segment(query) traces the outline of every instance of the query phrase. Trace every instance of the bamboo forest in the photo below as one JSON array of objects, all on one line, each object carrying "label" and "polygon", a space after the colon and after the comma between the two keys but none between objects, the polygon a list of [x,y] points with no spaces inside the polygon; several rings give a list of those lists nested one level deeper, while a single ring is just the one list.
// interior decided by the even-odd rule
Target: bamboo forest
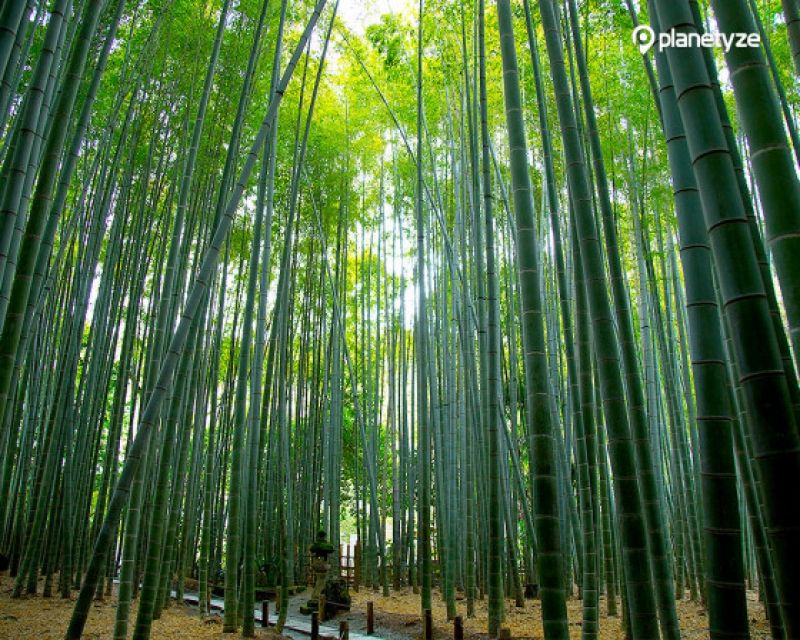
[{"label": "bamboo forest", "polygon": [[800,0],[0,0],[0,639],[62,639],[477,640],[800,640]]}]

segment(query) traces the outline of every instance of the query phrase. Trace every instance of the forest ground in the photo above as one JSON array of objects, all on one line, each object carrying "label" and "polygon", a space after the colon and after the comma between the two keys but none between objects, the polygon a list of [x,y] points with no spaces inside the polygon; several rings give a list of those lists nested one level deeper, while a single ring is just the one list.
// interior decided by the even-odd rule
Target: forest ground
[{"label": "forest ground", "polygon": [[[12,578],[0,574],[0,639],[31,640],[61,640],[72,610],[73,601],[66,601],[57,596],[50,598],[35,597],[11,598]],[[349,620],[351,632],[364,633],[366,629],[366,608],[368,600],[374,602],[376,638],[386,640],[416,640],[423,634],[419,609],[419,595],[409,590],[394,592],[387,598],[363,586],[358,592],[351,591],[353,605],[349,614],[336,618]],[[221,633],[221,618],[215,615],[206,620],[201,619],[197,607],[172,604],[152,626],[153,640],[229,640],[238,636]],[[526,601],[524,609],[515,608],[513,599],[506,602],[506,623],[513,638],[540,640],[543,636],[539,600]],[[111,637],[115,618],[116,597],[94,604],[83,636],[88,640],[99,640]],[[707,637],[707,619],[703,608],[687,599],[677,603],[683,639],[692,640]],[[769,639],[769,630],[755,592],[747,595],[752,640]],[[476,617],[464,620],[465,639],[476,640],[485,636],[487,615],[486,600],[475,602]],[[437,591],[433,603],[434,635],[439,640],[452,637],[452,624],[446,621],[445,605]],[[605,600],[601,598],[600,639],[605,640],[622,640],[621,618],[605,616]],[[568,604],[570,635],[575,640],[579,640],[581,629],[581,600],[569,599]],[[273,631],[256,627],[256,637],[280,640],[280,636]],[[289,616],[296,617],[295,607],[309,597],[307,592],[294,597]],[[464,616],[466,603],[462,600],[457,603],[458,613]],[[131,622],[135,619],[136,603],[131,611]],[[336,625],[337,621],[328,621],[325,625]],[[302,636],[292,633],[293,638]]]}]

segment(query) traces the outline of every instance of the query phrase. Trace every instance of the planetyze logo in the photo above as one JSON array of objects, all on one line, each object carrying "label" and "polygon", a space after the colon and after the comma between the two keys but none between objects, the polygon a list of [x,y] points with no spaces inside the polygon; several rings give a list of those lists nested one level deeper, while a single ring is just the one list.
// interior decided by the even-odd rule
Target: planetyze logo
[{"label": "planetyze logo", "polygon": [[640,25],[633,30],[632,37],[634,44],[637,45],[642,55],[647,54],[653,46],[657,44],[659,53],[668,48],[689,48],[693,47],[720,48],[726,53],[735,48],[742,48],[759,47],[762,39],[758,33],[691,33],[677,32],[673,30],[656,34],[652,28],[646,25]]}]

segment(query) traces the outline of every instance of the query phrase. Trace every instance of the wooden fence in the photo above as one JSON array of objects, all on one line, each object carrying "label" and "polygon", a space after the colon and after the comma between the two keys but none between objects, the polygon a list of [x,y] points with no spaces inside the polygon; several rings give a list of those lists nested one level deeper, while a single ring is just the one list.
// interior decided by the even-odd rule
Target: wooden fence
[{"label": "wooden fence", "polygon": [[360,580],[360,546],[358,542],[354,544],[340,544],[340,576],[347,580],[348,586],[355,586]]}]

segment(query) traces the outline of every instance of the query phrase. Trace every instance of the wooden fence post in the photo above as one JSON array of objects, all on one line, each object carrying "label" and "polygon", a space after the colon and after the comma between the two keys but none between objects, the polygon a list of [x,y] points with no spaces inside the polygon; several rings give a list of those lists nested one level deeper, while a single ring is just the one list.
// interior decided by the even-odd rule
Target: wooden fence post
[{"label": "wooden fence post", "polygon": [[373,602],[369,601],[367,604],[367,634],[370,635],[374,633],[374,609]]},{"label": "wooden fence post", "polygon": [[269,600],[262,600],[262,615],[261,626],[265,628],[269,625]]},{"label": "wooden fence post", "polygon": [[424,640],[432,640],[433,634],[432,612],[431,609],[426,609],[424,612]]},{"label": "wooden fence post", "polygon": [[349,624],[347,620],[341,620],[339,626],[339,640],[349,640]]},{"label": "wooden fence post", "polygon": [[463,640],[464,635],[463,626],[463,618],[460,616],[456,616],[454,619],[454,640]]},{"label": "wooden fence post", "polygon": [[319,620],[317,612],[312,612],[311,617],[311,640],[318,640],[319,636]]}]

